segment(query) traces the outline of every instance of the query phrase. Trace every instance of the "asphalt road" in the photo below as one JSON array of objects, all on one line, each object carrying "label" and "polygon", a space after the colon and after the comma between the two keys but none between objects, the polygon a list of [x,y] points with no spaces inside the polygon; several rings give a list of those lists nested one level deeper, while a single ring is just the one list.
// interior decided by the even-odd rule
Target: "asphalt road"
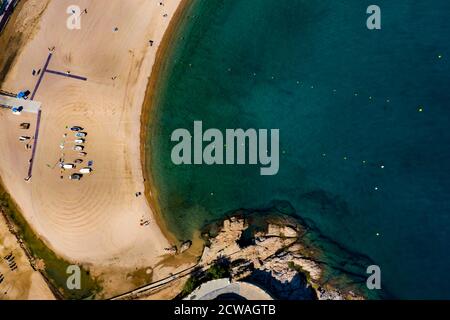
[{"label": "asphalt road", "polygon": [[10,18],[14,10],[14,9],[20,0],[12,0],[7,9],[0,22],[0,33],[2,32]]}]

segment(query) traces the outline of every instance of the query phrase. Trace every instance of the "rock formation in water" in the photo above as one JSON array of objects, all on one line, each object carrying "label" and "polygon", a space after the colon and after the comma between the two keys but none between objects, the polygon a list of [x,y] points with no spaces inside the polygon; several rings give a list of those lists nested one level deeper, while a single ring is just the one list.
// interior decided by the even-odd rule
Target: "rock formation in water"
[{"label": "rock formation in water", "polygon": [[304,237],[308,232],[302,225],[287,217],[263,219],[265,223],[264,227],[255,227],[248,217],[236,216],[223,221],[223,226],[219,226],[216,235],[204,234],[208,244],[205,248],[199,264],[205,267],[218,263],[227,264],[233,281],[243,280],[259,285],[276,299],[293,300],[305,300],[318,299],[322,300],[357,299],[363,299],[363,294],[353,292],[351,280],[347,280],[347,289],[337,288],[326,279],[324,262],[318,259],[318,250],[307,244]]}]

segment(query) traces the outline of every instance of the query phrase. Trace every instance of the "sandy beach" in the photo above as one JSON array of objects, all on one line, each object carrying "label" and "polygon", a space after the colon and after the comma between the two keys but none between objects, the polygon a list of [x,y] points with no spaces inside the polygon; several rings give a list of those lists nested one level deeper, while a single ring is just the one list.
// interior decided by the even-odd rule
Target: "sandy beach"
[{"label": "sandy beach", "polygon": [[[141,160],[141,113],[147,86],[163,35],[182,0],[94,0],[27,0],[17,17],[19,25],[41,9],[42,13],[30,36],[20,49],[0,89],[10,92],[30,90],[33,100],[42,103],[40,120],[36,114],[26,113],[16,116],[6,109],[0,109],[0,150],[0,175],[5,186],[36,233],[59,255],[70,261],[89,266],[95,275],[142,268],[152,269],[152,281],[163,277],[177,267],[155,268],[164,258],[171,244],[160,228],[146,196]],[[81,10],[81,29],[68,29],[65,22],[70,15],[65,12],[70,5],[77,5]],[[93,172],[84,175],[79,182],[68,178],[89,165]],[[73,126],[80,126],[86,134],[83,142],[76,142],[75,132],[69,129]],[[59,165],[61,159],[66,163],[75,163],[77,159],[84,161],[74,169],[62,170]],[[20,142],[18,137],[25,134],[32,139],[28,142]],[[26,133],[19,126],[23,122],[31,124]],[[126,281],[127,277],[125,272],[117,281]],[[75,145],[81,145],[83,150],[74,150]]]},{"label": "sandy beach", "polygon": [[37,270],[33,270],[27,258],[25,253],[20,246],[15,236],[11,233],[5,219],[0,212],[0,232],[2,241],[0,243],[0,280],[0,296],[0,300],[50,300],[55,298],[51,291],[47,285],[43,276]]}]

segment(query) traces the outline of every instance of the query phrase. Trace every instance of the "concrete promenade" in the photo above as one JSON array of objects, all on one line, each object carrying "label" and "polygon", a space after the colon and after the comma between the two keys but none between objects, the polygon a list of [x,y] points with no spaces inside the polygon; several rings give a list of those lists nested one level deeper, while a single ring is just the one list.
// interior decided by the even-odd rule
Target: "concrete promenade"
[{"label": "concrete promenade", "polygon": [[221,295],[228,294],[232,294],[237,295],[247,300],[274,300],[271,296],[258,286],[245,282],[231,282],[227,277],[222,279],[214,280],[204,283],[196,289],[187,297],[183,300],[213,300]]}]

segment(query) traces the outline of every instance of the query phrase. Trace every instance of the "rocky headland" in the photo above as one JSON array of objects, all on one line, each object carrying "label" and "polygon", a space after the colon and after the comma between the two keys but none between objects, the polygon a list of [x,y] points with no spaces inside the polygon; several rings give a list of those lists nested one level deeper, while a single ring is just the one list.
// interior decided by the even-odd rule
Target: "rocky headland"
[{"label": "rocky headland", "polygon": [[[244,281],[256,284],[276,299],[291,300],[347,300],[372,298],[365,285],[366,278],[365,267],[372,262],[365,256],[356,256],[321,236],[315,228],[297,217],[293,217],[283,211],[292,209],[289,204],[282,203],[265,212],[241,210],[221,222],[213,224],[206,228],[203,234],[206,244],[198,265],[198,273],[192,277],[202,278],[209,267],[219,265],[227,270],[227,276],[233,281]],[[328,253],[323,250],[333,250]]]}]

